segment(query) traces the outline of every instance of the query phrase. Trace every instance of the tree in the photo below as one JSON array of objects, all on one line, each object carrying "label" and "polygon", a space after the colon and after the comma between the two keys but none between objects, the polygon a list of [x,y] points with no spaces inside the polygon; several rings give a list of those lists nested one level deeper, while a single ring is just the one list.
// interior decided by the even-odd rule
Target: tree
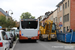
[{"label": "tree", "polygon": [[35,16],[31,16],[32,19],[35,19]]},{"label": "tree", "polygon": [[35,19],[35,17],[30,14],[32,13],[26,12],[25,13],[21,13],[23,14],[19,17],[22,19],[29,19],[30,18]]},{"label": "tree", "polygon": [[0,26],[2,26],[4,28],[6,25],[6,17],[4,16],[0,16]]},{"label": "tree", "polygon": [[0,16],[0,26],[2,26],[2,28],[9,28],[10,27],[11,28],[16,26],[16,22],[10,19],[7,19],[7,21],[5,16]]}]

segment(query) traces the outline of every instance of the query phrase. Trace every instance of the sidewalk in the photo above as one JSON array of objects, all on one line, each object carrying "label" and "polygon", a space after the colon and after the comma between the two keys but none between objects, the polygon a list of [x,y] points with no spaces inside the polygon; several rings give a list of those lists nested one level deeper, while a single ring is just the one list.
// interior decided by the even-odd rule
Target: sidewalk
[{"label": "sidewalk", "polygon": [[58,41],[56,41],[65,45],[74,46],[75,48],[75,43],[70,43],[72,44],[63,42],[59,41],[61,42]]}]

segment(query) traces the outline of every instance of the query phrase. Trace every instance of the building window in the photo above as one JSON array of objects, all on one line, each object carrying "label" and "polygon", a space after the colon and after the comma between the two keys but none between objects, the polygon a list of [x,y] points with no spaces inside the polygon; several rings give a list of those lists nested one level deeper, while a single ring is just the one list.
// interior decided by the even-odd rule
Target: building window
[{"label": "building window", "polygon": [[57,16],[55,19],[55,22],[57,22]]},{"label": "building window", "polygon": [[63,5],[63,10],[64,8],[64,3]]},{"label": "building window", "polygon": [[51,16],[50,19],[51,20],[53,21],[53,16]]},{"label": "building window", "polygon": [[65,4],[65,8],[67,8],[67,1]]},{"label": "building window", "polygon": [[54,17],[53,22],[55,22],[55,18]]},{"label": "building window", "polygon": [[69,6],[69,0],[68,1],[68,8]]},{"label": "building window", "polygon": [[67,14],[67,21],[69,21],[69,14]]},{"label": "building window", "polygon": [[59,9],[58,7],[58,11],[59,13]]},{"label": "building window", "polygon": [[67,32],[68,30],[68,25],[67,27]]},{"label": "building window", "polygon": [[63,18],[64,20],[62,21],[66,22],[69,21],[69,14],[65,15]]},{"label": "building window", "polygon": [[56,23],[57,21],[57,16],[56,18]]},{"label": "building window", "polygon": [[60,12],[62,9],[62,4],[60,7]]},{"label": "building window", "polygon": [[62,22],[62,17],[60,17],[60,22]]},{"label": "building window", "polygon": [[65,26],[63,30],[64,30],[65,33]]}]

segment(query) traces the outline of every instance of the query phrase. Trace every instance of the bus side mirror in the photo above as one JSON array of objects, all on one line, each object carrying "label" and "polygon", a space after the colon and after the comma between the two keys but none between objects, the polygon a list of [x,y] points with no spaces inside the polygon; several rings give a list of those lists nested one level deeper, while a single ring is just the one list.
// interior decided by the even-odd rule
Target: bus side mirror
[{"label": "bus side mirror", "polygon": [[16,28],[19,29],[19,27]]}]

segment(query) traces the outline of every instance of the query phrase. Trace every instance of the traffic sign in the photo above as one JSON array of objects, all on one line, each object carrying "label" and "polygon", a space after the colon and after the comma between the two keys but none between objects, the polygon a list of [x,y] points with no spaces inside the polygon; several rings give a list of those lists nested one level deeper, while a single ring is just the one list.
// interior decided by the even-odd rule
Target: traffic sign
[{"label": "traffic sign", "polygon": [[60,22],[59,25],[59,27],[62,27],[62,22]]},{"label": "traffic sign", "polygon": [[59,27],[62,27],[62,25],[59,25]]}]

